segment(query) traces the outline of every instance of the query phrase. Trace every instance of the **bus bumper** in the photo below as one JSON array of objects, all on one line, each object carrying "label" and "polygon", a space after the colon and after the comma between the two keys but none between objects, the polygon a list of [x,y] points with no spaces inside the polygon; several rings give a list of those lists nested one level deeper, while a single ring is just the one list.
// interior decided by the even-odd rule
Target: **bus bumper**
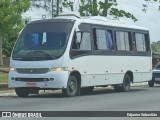
[{"label": "bus bumper", "polygon": [[11,71],[9,72],[8,81],[8,86],[9,88],[26,87],[35,87],[44,89],[47,88],[45,89],[49,89],[56,88],[54,89],[62,88],[66,88],[68,79],[69,73],[68,71],[49,72],[45,74],[20,74],[15,71]]}]

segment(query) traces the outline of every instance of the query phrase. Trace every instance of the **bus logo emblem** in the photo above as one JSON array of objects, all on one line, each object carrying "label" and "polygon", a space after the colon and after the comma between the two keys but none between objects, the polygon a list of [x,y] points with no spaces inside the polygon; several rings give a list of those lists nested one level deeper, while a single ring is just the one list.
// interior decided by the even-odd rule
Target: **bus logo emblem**
[{"label": "bus logo emblem", "polygon": [[33,73],[33,70],[30,70],[30,73]]}]

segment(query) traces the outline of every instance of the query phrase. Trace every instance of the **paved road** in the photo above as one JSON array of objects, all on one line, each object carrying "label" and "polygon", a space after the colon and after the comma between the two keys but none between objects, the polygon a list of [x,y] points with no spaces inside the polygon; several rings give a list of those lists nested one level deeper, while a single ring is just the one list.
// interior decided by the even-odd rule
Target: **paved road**
[{"label": "paved road", "polygon": [[[43,92],[39,95],[32,95],[27,98],[20,98],[15,95],[14,91],[0,91],[0,111],[31,111],[29,110],[36,111],[160,111],[160,86],[157,86],[153,88],[149,88],[148,86],[136,86],[132,87],[130,92],[118,92],[120,93],[114,92],[115,91],[111,88],[100,88],[96,89],[92,95],[86,95],[74,97],[67,98],[62,95],[60,91],[54,91],[48,92],[44,94]],[[83,119],[81,118],[73,118],[74,120],[79,119]],[[156,118],[153,118],[153,120],[156,120]],[[150,120],[151,118],[146,119]],[[94,118],[91,119],[94,120]]]}]

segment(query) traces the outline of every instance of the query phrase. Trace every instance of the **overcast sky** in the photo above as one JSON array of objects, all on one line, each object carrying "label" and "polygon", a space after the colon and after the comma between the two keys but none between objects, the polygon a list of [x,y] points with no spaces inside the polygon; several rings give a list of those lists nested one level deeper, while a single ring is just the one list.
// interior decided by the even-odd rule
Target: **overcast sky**
[{"label": "overcast sky", "polygon": [[[122,9],[131,13],[138,19],[138,21],[134,23],[133,21],[129,19],[123,18],[124,20],[129,22],[140,26],[147,27],[150,31],[150,35],[151,41],[156,41],[160,40],[160,11],[158,11],[158,3],[154,3],[150,4],[146,13],[142,11],[142,4],[145,3],[144,0],[117,0],[118,4],[118,8]],[[26,17],[32,16],[31,17],[32,22],[33,20],[42,19],[42,15],[45,14],[47,15],[47,18],[50,18],[51,16],[43,10],[36,9],[32,9],[24,14],[25,18]]]},{"label": "overcast sky", "polygon": [[[138,20],[135,24],[149,28],[150,32],[150,35],[151,41],[156,41],[160,40],[160,11],[158,11],[158,3],[154,3],[150,4],[149,5],[148,9],[146,13],[142,11],[142,4],[145,3],[144,0],[117,0],[119,4],[118,3],[119,8],[121,8],[134,14]],[[126,20],[129,21],[131,20]]]}]

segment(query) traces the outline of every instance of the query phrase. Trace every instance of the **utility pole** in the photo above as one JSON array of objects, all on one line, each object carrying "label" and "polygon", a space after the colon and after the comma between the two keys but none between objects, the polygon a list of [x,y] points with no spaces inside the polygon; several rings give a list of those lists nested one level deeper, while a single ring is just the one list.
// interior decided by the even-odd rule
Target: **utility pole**
[{"label": "utility pole", "polygon": [[51,2],[51,9],[52,19],[54,17],[53,12],[53,0]]},{"label": "utility pole", "polygon": [[57,4],[56,8],[57,8],[56,12],[56,16],[60,15],[59,14],[59,2],[61,1],[57,0]]},{"label": "utility pole", "polygon": [[[106,17],[107,17],[107,14],[108,10],[103,10],[103,16]],[[108,0],[105,0],[105,6],[107,6],[108,2]]]}]

